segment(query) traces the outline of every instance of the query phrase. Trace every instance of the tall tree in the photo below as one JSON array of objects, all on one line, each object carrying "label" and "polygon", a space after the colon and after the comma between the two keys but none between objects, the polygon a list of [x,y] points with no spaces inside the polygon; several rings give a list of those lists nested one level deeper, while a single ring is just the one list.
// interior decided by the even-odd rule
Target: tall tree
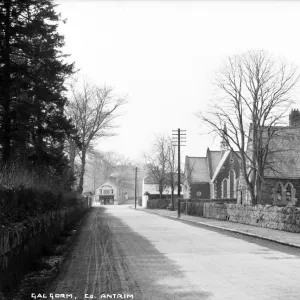
[{"label": "tall tree", "polygon": [[91,84],[84,80],[81,87],[74,84],[71,86],[72,98],[68,107],[68,114],[72,119],[76,129],[77,129],[80,137],[81,147],[78,152],[81,162],[81,169],[78,189],[79,193],[83,191],[83,185],[87,154],[92,149],[93,143],[96,139],[106,137],[112,136],[116,133],[112,131],[117,127],[115,123],[116,118],[120,116],[119,110],[127,101],[123,98],[114,97],[112,88],[105,87],[101,87]]},{"label": "tall tree", "polygon": [[[282,119],[292,103],[291,92],[299,80],[299,76],[296,68],[288,64],[284,61],[275,60],[271,55],[262,51],[249,51],[247,53],[230,57],[225,65],[218,73],[216,80],[216,84],[219,96],[207,112],[198,114],[201,120],[205,122],[215,133],[223,138],[227,144],[237,155],[241,160],[241,164],[244,180],[251,197],[252,204],[256,204],[260,202],[261,196],[261,188],[264,181],[264,171],[268,168],[272,168],[272,164],[268,161],[269,147],[270,143],[280,129],[278,125],[282,124]],[[227,130],[224,130],[224,123],[226,124]]]},{"label": "tall tree", "polygon": [[5,163],[10,160],[25,160],[30,162],[35,166],[46,168],[52,167],[55,171],[62,174],[67,162],[63,152],[63,142],[70,135],[76,136],[76,130],[64,114],[64,107],[66,103],[64,80],[74,73],[74,65],[64,62],[65,56],[61,50],[64,44],[64,37],[57,33],[58,24],[62,21],[60,15],[55,12],[53,2],[49,0],[30,0],[24,1],[6,0],[0,4],[0,36],[1,40],[0,61],[0,74],[1,78],[0,91],[0,103],[1,107],[0,116],[1,120],[0,127],[2,155],[2,159]]},{"label": "tall tree", "polygon": [[161,199],[162,197],[163,191],[168,184],[167,180],[168,164],[168,153],[169,149],[168,140],[165,136],[157,136],[153,149],[151,154],[144,154],[144,158],[148,173],[155,181],[158,185],[159,194]]}]

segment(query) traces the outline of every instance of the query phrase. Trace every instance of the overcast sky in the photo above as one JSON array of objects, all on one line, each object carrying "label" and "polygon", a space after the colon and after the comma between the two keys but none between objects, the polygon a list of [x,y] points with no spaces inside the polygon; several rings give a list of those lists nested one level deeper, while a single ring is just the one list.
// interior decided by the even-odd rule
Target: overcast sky
[{"label": "overcast sky", "polygon": [[[219,150],[219,140],[205,133],[208,129],[201,126],[194,114],[199,111],[205,111],[214,93],[213,79],[216,71],[227,57],[252,49],[262,49],[284,58],[300,67],[300,1],[143,1],[60,0],[57,9],[69,21],[58,30],[65,35],[66,43],[65,52],[70,54],[81,74],[87,77],[96,84],[101,85],[105,84],[114,87],[116,95],[127,95],[126,114],[118,120],[119,125],[118,136],[99,141],[97,149],[106,151],[110,150],[117,151],[134,160],[141,158],[141,154],[150,150],[156,135],[163,134],[171,136],[173,128],[187,129],[187,146],[182,149],[182,159],[185,155],[194,156],[204,156],[208,147],[213,150]],[[296,94],[294,107],[300,107]]]}]

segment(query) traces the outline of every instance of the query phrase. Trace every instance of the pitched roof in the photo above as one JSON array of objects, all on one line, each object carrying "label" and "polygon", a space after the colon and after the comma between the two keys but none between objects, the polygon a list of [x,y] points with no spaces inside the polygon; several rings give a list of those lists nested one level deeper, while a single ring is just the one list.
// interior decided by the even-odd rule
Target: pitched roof
[{"label": "pitched roof", "polygon": [[97,189],[107,182],[111,184],[117,188],[118,188],[118,184],[117,183],[114,179],[110,178],[108,178],[108,179],[101,182],[96,189]]},{"label": "pitched roof", "polygon": [[226,150],[221,159],[220,159],[218,164],[216,168],[212,178],[211,181],[212,182],[213,182],[219,173],[221,169],[229,155],[231,151],[232,150]]},{"label": "pitched roof", "polygon": [[[144,184],[158,184],[157,180],[153,174],[148,174],[144,179]],[[177,177],[178,179],[177,174],[177,172],[175,172],[174,175],[175,175],[174,182],[176,183],[178,182]],[[166,177],[171,175],[171,173],[166,173]],[[184,176],[183,172],[182,174],[181,172],[181,176]],[[171,178],[170,176],[169,178]]]},{"label": "pitched roof", "polygon": [[214,174],[220,160],[221,160],[222,156],[222,152],[220,151],[210,151],[211,159],[212,169],[212,173]]},{"label": "pitched roof", "polygon": [[189,170],[187,170],[191,173],[190,176],[190,180],[193,182],[208,182],[210,181],[209,170],[206,157],[188,157],[187,155],[186,160],[186,165]]},{"label": "pitched roof", "polygon": [[144,179],[144,184],[157,184],[157,181],[154,175],[152,174],[147,175]]}]

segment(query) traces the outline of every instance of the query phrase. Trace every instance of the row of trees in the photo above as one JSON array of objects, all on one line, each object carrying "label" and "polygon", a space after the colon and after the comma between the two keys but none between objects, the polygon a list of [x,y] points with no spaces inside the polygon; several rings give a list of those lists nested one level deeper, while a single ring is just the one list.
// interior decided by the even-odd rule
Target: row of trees
[{"label": "row of trees", "polygon": [[89,155],[97,161],[103,156],[101,153],[94,150],[94,144],[96,140],[112,136],[116,134],[114,130],[118,127],[115,122],[115,119],[121,115],[120,109],[125,105],[127,99],[114,96],[113,93],[113,89],[105,86],[100,87],[89,82],[81,78],[72,82],[70,90],[71,92],[71,100],[66,110],[68,116],[72,119],[72,123],[76,129],[79,139],[79,145],[75,138],[70,136],[66,144],[69,153],[71,170],[74,171],[75,167],[75,160],[77,156],[80,159],[78,192],[82,192],[86,167],[87,156]]},{"label": "row of trees", "polygon": [[118,153],[112,151],[106,152],[97,151],[93,151],[93,153],[89,156],[87,172],[87,176],[92,180],[92,186],[94,194],[99,184],[103,181],[107,180],[109,176],[113,176],[117,178],[119,182],[134,182],[134,166],[132,162],[128,159]]},{"label": "row of trees", "polygon": [[63,189],[70,189],[75,187],[76,175],[75,165],[76,157],[80,157],[78,191],[82,192],[84,175],[87,155],[93,150],[94,141],[99,138],[108,137],[115,133],[111,130],[116,127],[114,121],[119,115],[119,109],[126,101],[122,98],[114,97],[112,89],[104,86],[100,87],[89,83],[73,80],[68,92],[66,80],[72,78],[76,72],[74,63],[67,62],[68,55],[63,54],[64,38],[57,30],[60,23],[65,22],[56,11],[52,0],[2,0],[0,6],[0,159],[3,166],[14,164],[38,173],[40,178],[51,177],[54,187],[64,182]]},{"label": "row of trees", "polygon": [[[178,183],[178,165],[176,152],[176,148],[172,144],[172,138],[164,136],[158,136],[154,144],[152,153],[148,154],[144,154],[144,158],[146,166],[148,173],[155,181],[158,185],[158,190],[161,198],[165,188],[170,188],[171,194],[172,207],[174,210],[174,191]],[[184,184],[186,180],[190,180],[193,172],[193,165],[188,169],[184,169],[184,172],[181,173],[180,180],[180,184]]]},{"label": "row of trees", "polygon": [[76,131],[71,121],[64,113],[64,109],[67,102],[64,83],[65,79],[75,73],[74,63],[65,62],[67,56],[61,52],[64,45],[64,37],[57,32],[58,24],[63,21],[55,11],[51,0],[30,0],[26,1],[10,0],[0,1],[0,132],[0,140],[1,160],[2,164],[9,164],[14,161],[29,169],[34,169],[43,174],[50,174],[55,178],[67,178],[67,171],[68,159],[64,152],[64,142],[67,138],[76,136]]},{"label": "row of trees", "polygon": [[279,134],[287,114],[293,102],[291,95],[299,81],[299,75],[295,66],[290,65],[285,61],[275,59],[272,55],[262,51],[250,51],[246,53],[230,57],[223,67],[218,71],[216,80],[217,96],[207,112],[196,115],[211,128],[213,132],[224,139],[231,150],[235,151],[241,161],[241,167],[247,189],[250,193],[252,204],[260,203],[262,186],[266,170],[271,170],[275,173],[280,174],[280,170],[275,170],[276,163],[270,159],[273,150],[270,146],[275,137]]}]

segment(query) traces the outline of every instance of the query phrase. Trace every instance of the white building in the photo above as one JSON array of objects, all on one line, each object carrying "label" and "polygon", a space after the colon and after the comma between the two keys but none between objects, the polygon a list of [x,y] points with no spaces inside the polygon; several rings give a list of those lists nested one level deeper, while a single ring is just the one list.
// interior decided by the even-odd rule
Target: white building
[{"label": "white building", "polygon": [[94,201],[97,203],[98,202],[104,203],[104,201],[105,201],[110,204],[114,204],[116,205],[121,204],[124,200],[124,198],[123,187],[116,182],[116,180],[110,178],[100,184],[96,189],[95,193],[95,197]]},{"label": "white building", "polygon": [[[150,195],[157,195],[159,198],[159,185],[153,175],[149,175],[143,178],[142,187],[142,207],[145,208],[147,207],[147,202],[149,198]],[[167,186],[163,189],[163,195],[168,196],[169,196],[171,200],[171,188]],[[180,192],[182,199],[183,197],[185,187],[181,184],[181,192]],[[174,195],[177,196],[178,194],[178,188],[176,183],[176,186],[174,190]],[[145,194],[149,194],[149,196],[147,195]]]}]

